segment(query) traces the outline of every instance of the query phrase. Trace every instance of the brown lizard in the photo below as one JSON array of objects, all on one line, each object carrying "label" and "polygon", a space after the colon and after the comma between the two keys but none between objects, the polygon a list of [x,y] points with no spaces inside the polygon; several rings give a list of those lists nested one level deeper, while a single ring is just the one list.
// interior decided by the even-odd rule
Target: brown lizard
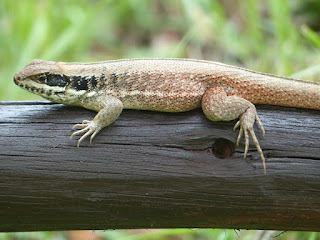
[{"label": "brown lizard", "polygon": [[320,109],[320,85],[313,83],[251,71],[246,69],[217,62],[187,59],[130,59],[88,63],[74,63],[33,60],[21,71],[14,76],[14,82],[21,87],[52,101],[69,105],[79,106],[99,112],[92,121],[84,120],[81,124],[77,124],[72,128],[81,128],[70,136],[82,135],[78,141],[77,147],[86,137],[91,135],[90,142],[101,129],[109,125],[118,118],[123,109],[134,109],[170,112],[182,112],[191,110],[201,106],[206,117],[213,121],[227,121],[240,118],[233,129],[240,128],[236,144],[244,135],[245,143],[244,157],[246,157],[249,145],[249,134],[250,134],[263,162],[264,173],[266,171],[265,158],[253,129],[254,122],[257,121],[264,135],[264,129],[253,104],[266,104],[293,107],[316,109]]}]

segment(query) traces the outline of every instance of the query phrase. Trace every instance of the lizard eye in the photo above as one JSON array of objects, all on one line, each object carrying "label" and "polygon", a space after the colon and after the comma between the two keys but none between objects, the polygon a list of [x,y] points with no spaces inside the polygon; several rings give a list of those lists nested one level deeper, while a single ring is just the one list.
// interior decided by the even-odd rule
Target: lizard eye
[{"label": "lizard eye", "polygon": [[45,83],[46,79],[46,76],[44,75],[40,75],[38,78],[39,82],[41,83]]}]

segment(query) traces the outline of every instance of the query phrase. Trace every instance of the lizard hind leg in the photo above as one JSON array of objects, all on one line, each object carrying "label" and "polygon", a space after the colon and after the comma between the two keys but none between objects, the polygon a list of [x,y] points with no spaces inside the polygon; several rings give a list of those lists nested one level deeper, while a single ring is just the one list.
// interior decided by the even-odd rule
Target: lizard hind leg
[{"label": "lizard hind leg", "polygon": [[236,143],[237,147],[243,135],[245,140],[245,145],[244,158],[246,158],[249,146],[249,134],[250,134],[256,147],[262,161],[263,165],[264,173],[266,173],[265,159],[259,143],[253,129],[254,123],[256,120],[264,135],[265,133],[264,129],[260,120],[257,114],[255,106],[250,102],[244,98],[233,95],[232,96],[228,96],[225,91],[222,87],[212,87],[207,90],[204,95],[202,99],[201,105],[204,113],[209,120],[214,121],[229,121],[234,119],[239,118],[239,121],[234,125],[234,130],[240,126],[240,129]]}]

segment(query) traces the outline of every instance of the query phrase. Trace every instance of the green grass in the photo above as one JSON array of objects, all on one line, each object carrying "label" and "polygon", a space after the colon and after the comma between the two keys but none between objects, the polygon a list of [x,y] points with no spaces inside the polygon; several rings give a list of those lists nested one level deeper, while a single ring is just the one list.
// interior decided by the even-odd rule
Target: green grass
[{"label": "green grass", "polygon": [[299,25],[294,24],[291,9],[288,1],[271,0],[266,3],[260,0],[239,1],[239,6],[229,6],[230,10],[219,1],[205,0],[196,1],[184,0],[180,1],[114,0],[105,1],[73,0],[64,1],[60,0],[37,1],[31,0],[19,2],[19,8],[14,0],[2,0],[0,4],[0,42],[1,48],[0,55],[1,59],[0,66],[0,100],[18,100],[39,98],[21,90],[13,84],[12,79],[14,74],[30,61],[36,58],[59,61],[91,61],[120,58],[147,57],[185,57],[217,60],[222,62],[244,66],[256,70],[289,76],[297,72],[305,73],[310,66],[311,72],[307,71],[308,75],[298,77],[315,80],[319,73],[319,58],[320,38],[318,34],[304,23]]},{"label": "green grass", "polygon": [[[97,236],[98,236],[103,240],[160,240],[174,239],[175,240],[244,240],[267,240],[271,239],[284,240],[320,240],[320,233],[312,232],[305,233],[303,232],[291,232],[269,231],[259,231],[237,230],[204,229],[165,229],[163,230],[145,230],[138,232],[120,230],[98,231],[92,232]],[[0,239],[3,240],[68,240],[67,234],[64,232],[30,232],[28,233],[0,233]]]},{"label": "green grass", "polygon": [[[312,5],[312,1],[303,1],[273,0],[268,1],[256,0],[238,1],[238,5],[223,5],[221,1],[209,0],[192,1],[188,0],[175,1],[121,0],[92,1],[88,0],[51,0],[43,1],[31,0],[23,1],[1,0],[0,5],[0,101],[38,99],[40,98],[18,88],[12,81],[14,74],[30,61],[35,58],[58,61],[93,61],[122,58],[155,57],[183,57],[214,60],[246,67],[255,70],[288,76],[292,75],[302,79],[319,81],[320,65],[320,34],[308,25],[320,10],[320,4]],[[156,232],[133,234],[126,231],[100,231],[96,233],[107,239],[224,239],[258,239],[259,231],[242,231],[205,229],[201,230],[179,229],[170,229]],[[16,233],[0,234],[0,240],[27,239],[67,239],[64,232],[41,232],[39,233]],[[281,235],[275,239],[306,239],[311,240],[320,239],[319,233],[309,233],[289,232]],[[262,232],[271,236],[276,236],[278,232]]]}]

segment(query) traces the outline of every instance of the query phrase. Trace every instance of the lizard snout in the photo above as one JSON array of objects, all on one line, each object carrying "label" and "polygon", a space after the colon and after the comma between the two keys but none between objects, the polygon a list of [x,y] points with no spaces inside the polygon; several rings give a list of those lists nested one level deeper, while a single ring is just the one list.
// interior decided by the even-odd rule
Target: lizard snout
[{"label": "lizard snout", "polygon": [[18,85],[21,83],[22,79],[22,78],[19,74],[19,73],[15,75],[13,79],[15,84]]}]

